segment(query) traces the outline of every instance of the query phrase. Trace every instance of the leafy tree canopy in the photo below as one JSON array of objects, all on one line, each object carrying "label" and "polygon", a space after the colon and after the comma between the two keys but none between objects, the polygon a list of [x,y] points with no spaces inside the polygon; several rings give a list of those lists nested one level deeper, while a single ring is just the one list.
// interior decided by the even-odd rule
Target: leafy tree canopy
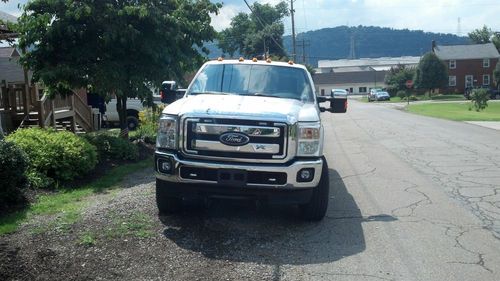
[{"label": "leafy tree canopy", "polygon": [[256,2],[252,5],[250,14],[240,13],[232,18],[230,27],[224,30],[219,33],[219,41],[218,45],[224,52],[229,53],[232,57],[237,52],[249,57],[254,57],[267,52],[271,55],[282,57],[286,56],[286,52],[283,47],[283,39],[284,29],[283,18],[289,15],[288,4],[283,1],[274,6],[267,4],[261,4]]},{"label": "leafy tree canopy", "polygon": [[500,49],[500,36],[499,34],[494,32],[489,28],[485,25],[482,28],[473,30],[473,31],[468,34],[469,38],[475,43],[479,44],[483,44],[492,42],[499,51]]},{"label": "leafy tree canopy", "polygon": [[433,53],[431,52],[424,55],[421,59],[416,70],[415,76],[414,83],[417,88],[429,89],[430,90],[445,87],[448,81],[448,75],[446,65]]},{"label": "leafy tree canopy", "polygon": [[210,25],[210,13],[217,13],[221,5],[212,3],[208,0],[185,1],[143,0],[67,0],[63,1],[33,0],[26,4],[24,12],[19,21],[20,38],[19,46],[31,50],[22,57],[22,62],[32,70],[35,81],[42,81],[51,94],[68,94],[70,89],[85,87],[108,98],[110,93],[115,94],[118,100],[117,104],[122,129],[126,129],[126,99],[136,97],[143,99],[151,99],[151,92],[148,87],[152,85],[158,85],[163,79],[179,79],[185,71],[193,69],[204,60],[195,47],[201,48],[204,41],[210,41],[216,36],[216,32]]},{"label": "leafy tree canopy", "polygon": [[407,89],[406,88],[406,81],[411,80],[414,78],[415,74],[415,68],[413,67],[407,67],[404,65],[399,64],[395,67],[392,67],[388,73],[385,78],[385,82],[389,87],[391,89],[395,92],[403,90]]}]

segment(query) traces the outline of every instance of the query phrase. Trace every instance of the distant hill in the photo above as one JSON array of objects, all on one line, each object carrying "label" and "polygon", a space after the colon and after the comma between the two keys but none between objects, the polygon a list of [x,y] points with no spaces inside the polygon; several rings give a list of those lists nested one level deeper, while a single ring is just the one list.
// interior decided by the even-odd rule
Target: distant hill
[{"label": "distant hill", "polygon": [[[369,27],[362,26],[354,27],[341,26],[333,28],[328,28],[302,33],[297,36],[297,40],[298,44],[302,44],[301,40],[308,40],[310,45],[306,49],[306,58],[309,57],[308,62],[314,66],[317,66],[317,61],[324,59],[344,59],[349,57],[351,46],[351,35],[354,42],[354,51],[357,58],[395,57],[402,56],[418,56],[430,51],[432,40],[435,40],[438,44],[443,45],[466,44],[471,43],[467,37],[461,37],[450,34],[433,33],[420,31],[411,31],[407,29],[400,30],[394,29],[369,26]],[[291,36],[284,37],[284,44],[286,49],[291,50],[292,48]],[[298,57],[302,57],[302,48],[297,46],[297,51]],[[299,58],[296,60],[300,61],[303,59]]]},{"label": "distant hill", "polygon": [[[430,51],[432,39],[441,45],[467,44],[471,43],[467,37],[462,37],[450,34],[435,33],[419,31],[413,31],[406,29],[399,30],[395,29],[369,26],[362,26],[354,27],[340,26],[338,27],[321,29],[298,34],[297,37],[297,61],[302,63],[302,39],[306,40],[306,57],[306,61],[313,66],[317,66],[318,60],[327,59],[344,59],[349,57],[351,47],[351,36],[353,37],[355,54],[357,58],[395,57],[402,56],[418,56]],[[211,51],[209,58],[220,56],[221,51],[216,48],[216,44],[211,44],[207,46]],[[284,47],[291,53],[292,47],[291,36],[284,36]]]}]

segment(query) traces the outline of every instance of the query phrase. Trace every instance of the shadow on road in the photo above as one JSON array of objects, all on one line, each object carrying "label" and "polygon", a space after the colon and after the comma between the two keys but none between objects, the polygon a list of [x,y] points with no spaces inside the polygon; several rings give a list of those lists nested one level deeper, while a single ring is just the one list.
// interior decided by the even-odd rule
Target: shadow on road
[{"label": "shadow on road", "polygon": [[391,221],[396,219],[386,215],[382,215],[363,218],[354,198],[349,194],[341,177],[335,170],[330,169],[330,184],[331,188],[329,210],[324,220],[316,223],[310,223],[301,221],[298,215],[298,209],[291,206],[256,206],[254,202],[217,201],[207,209],[200,210],[192,209],[181,215],[176,216],[160,217],[161,222],[165,225],[164,236],[172,241],[182,248],[199,253],[209,258],[241,262],[251,262],[259,264],[281,265],[292,264],[296,265],[332,262],[364,251],[366,246],[362,225],[363,222],[380,221]]}]

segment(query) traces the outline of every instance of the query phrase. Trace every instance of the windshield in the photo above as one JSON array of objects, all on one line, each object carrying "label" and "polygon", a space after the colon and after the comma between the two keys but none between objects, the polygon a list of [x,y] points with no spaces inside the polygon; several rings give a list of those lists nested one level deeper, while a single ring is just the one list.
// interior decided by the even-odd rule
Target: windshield
[{"label": "windshield", "polygon": [[215,65],[211,64],[205,67],[194,80],[189,90],[188,95],[201,94],[226,94],[245,95],[266,96],[280,98],[287,98],[300,100],[306,102],[310,102],[314,101],[312,88],[306,73],[303,69],[290,67],[266,65],[228,64]]}]

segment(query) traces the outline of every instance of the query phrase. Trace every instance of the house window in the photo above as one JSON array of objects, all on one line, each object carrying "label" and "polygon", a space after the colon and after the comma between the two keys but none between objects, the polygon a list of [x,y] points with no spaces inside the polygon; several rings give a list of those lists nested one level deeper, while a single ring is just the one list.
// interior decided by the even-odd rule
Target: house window
[{"label": "house window", "polygon": [[349,92],[352,93],[354,93],[353,90],[352,86],[350,89],[349,87]]},{"label": "house window", "polygon": [[465,87],[468,88],[473,86],[473,75],[466,75],[465,78]]},{"label": "house window", "polygon": [[483,68],[489,68],[490,66],[490,60],[488,59],[483,59]]},{"label": "house window", "polygon": [[449,86],[452,87],[456,86],[456,76],[449,76]]},{"label": "house window", "polygon": [[321,89],[321,96],[324,96],[325,94],[325,90],[323,89]]},{"label": "house window", "polygon": [[456,60],[450,60],[449,63],[449,69],[456,69]]},{"label": "house window", "polygon": [[366,93],[367,91],[367,87],[359,87],[359,93]]},{"label": "house window", "polygon": [[490,75],[483,75],[483,85],[488,86],[490,85]]}]

